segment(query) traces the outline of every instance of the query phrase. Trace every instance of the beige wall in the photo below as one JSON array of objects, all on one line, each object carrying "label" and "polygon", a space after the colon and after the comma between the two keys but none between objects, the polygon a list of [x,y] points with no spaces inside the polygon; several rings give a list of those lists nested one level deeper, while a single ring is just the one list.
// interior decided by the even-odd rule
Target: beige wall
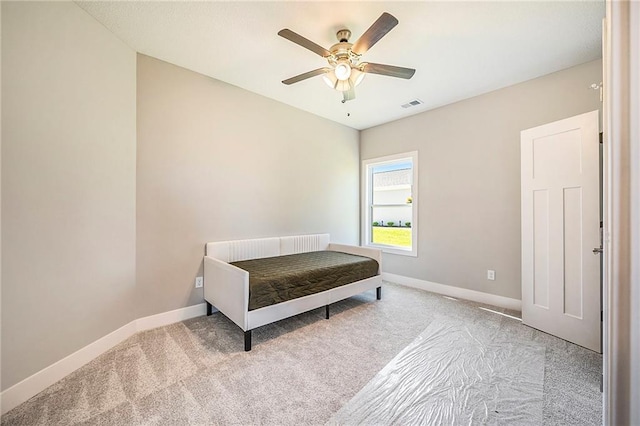
[{"label": "beige wall", "polygon": [[[419,151],[419,167],[420,177],[418,258],[387,254],[383,258],[384,271],[414,278],[520,299],[521,266],[520,235],[520,131],[529,128],[601,108],[598,92],[589,89],[590,84],[602,82],[602,64],[598,60],[410,117],[362,131],[360,152],[362,160],[413,150]],[[496,269],[496,281],[487,281],[486,269]]]},{"label": "beige wall", "polygon": [[138,55],[138,120],[137,191],[137,285],[139,293],[137,315],[141,317],[203,302],[202,289],[194,289],[194,278],[202,273],[202,255],[207,241],[328,232],[336,242],[358,243],[358,214],[359,156],[357,131],[227,84],[144,55]]},{"label": "beige wall", "polygon": [[2,330],[2,389],[7,388],[129,322],[134,318],[135,256],[135,53],[72,2],[2,2]]}]

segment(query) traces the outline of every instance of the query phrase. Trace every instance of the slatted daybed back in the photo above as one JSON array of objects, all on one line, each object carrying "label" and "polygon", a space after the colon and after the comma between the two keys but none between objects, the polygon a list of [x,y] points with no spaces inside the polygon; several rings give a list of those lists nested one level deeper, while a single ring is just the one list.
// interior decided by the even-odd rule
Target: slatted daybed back
[{"label": "slatted daybed back", "polygon": [[280,238],[266,238],[260,239],[242,240],[219,242],[208,243],[206,249],[207,256],[212,257],[227,263],[232,262],[253,259],[263,257],[271,257],[279,255],[280,247]]},{"label": "slatted daybed back", "polygon": [[329,241],[329,234],[315,234],[309,235],[274,238],[253,239],[206,243],[206,255],[227,263],[260,258],[324,250],[328,249]]},{"label": "slatted daybed back", "polygon": [[285,237],[280,237],[280,255],[285,255],[318,251],[327,250],[329,243],[330,234],[316,234],[312,235],[308,235]]}]

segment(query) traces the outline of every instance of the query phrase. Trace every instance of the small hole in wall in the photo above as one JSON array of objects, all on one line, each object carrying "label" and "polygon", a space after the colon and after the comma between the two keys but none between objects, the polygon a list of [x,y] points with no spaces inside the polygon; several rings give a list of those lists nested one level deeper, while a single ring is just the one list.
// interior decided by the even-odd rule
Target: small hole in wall
[{"label": "small hole in wall", "polygon": [[347,117],[350,117],[350,113],[347,113]]}]

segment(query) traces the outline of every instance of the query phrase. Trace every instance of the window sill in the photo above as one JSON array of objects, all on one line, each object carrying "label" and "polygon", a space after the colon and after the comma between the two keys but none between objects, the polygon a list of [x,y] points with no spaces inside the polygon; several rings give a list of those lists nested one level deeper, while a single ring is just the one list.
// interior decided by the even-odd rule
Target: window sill
[{"label": "window sill", "polygon": [[384,253],[413,257],[417,257],[417,248],[411,249],[405,249],[392,247],[384,245],[370,244],[364,244],[365,247],[373,248],[381,250]]}]

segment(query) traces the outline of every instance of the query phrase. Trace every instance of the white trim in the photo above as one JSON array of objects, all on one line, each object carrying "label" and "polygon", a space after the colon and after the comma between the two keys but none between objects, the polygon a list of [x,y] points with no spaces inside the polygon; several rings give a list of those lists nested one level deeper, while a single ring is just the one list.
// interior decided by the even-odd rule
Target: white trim
[{"label": "white trim", "polygon": [[506,297],[477,291],[423,280],[384,272],[381,274],[383,280],[406,286],[420,289],[444,295],[504,308],[517,311],[521,311],[521,300]]},{"label": "white trim", "polygon": [[139,332],[175,323],[192,318],[204,315],[206,314],[206,303],[200,303],[202,304],[194,305],[158,314],[137,319],[136,322],[136,331]]},{"label": "white trim", "polygon": [[206,303],[199,304],[171,311],[134,320],[114,331],[82,348],[3,391],[0,395],[0,403],[2,415],[34,396],[81,367],[138,332],[171,324],[206,314]]},{"label": "white trim", "polygon": [[[361,177],[361,245],[367,247],[379,249],[386,253],[416,257],[418,256],[418,217],[419,195],[419,164],[418,151],[412,151],[403,153],[362,160]],[[411,223],[412,245],[411,249],[405,249],[395,246],[389,246],[371,243],[371,227],[370,225],[373,221],[370,208],[372,195],[368,188],[370,179],[370,171],[369,166],[396,162],[400,160],[411,160],[412,164],[412,188],[411,192],[412,202],[412,218]]]},{"label": "white trim", "polygon": [[611,198],[611,178],[612,174],[610,158],[611,152],[610,134],[609,129],[611,119],[610,115],[609,90],[611,86],[611,81],[609,76],[611,60],[610,29],[609,19],[611,6],[607,0],[605,17],[603,21],[602,42],[603,70],[603,84],[602,89],[603,107],[602,118],[603,140],[602,176],[603,206],[602,211],[603,219],[602,244],[603,248],[602,257],[602,305],[601,309],[603,318],[602,325],[602,342],[603,364],[602,384],[603,402],[602,426],[610,424],[609,415],[610,411],[609,390],[609,378],[611,373],[610,359],[610,339],[609,335],[610,313],[609,304],[611,276],[611,265],[610,242],[612,207]]},{"label": "white trim", "polygon": [[2,414],[4,414],[37,394],[121,342],[135,334],[136,330],[136,322],[132,321],[109,334],[99,339],[51,365],[28,377],[18,383],[3,391],[0,396],[2,403]]},{"label": "white trim", "polygon": [[636,404],[640,396],[640,242],[640,160],[640,119],[640,70],[640,3],[633,1],[621,1],[607,0],[606,5],[606,48],[604,57],[605,127],[605,148],[608,155],[605,165],[608,192],[606,201],[607,215],[605,219],[605,263],[607,271],[606,298],[604,321],[605,336],[604,347],[604,407],[603,424],[640,424],[640,405]]}]

